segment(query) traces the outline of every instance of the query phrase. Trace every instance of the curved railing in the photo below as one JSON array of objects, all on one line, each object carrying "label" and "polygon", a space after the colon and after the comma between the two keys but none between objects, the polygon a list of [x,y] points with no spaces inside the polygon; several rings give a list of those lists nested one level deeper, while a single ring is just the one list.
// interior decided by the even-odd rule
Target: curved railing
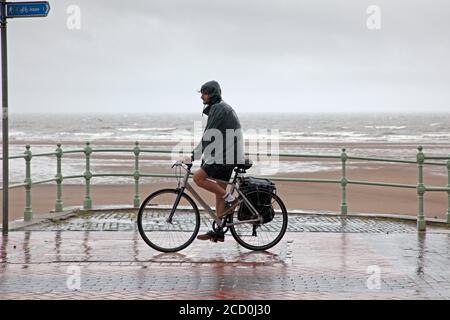
[{"label": "curved railing", "polygon": [[[139,172],[139,158],[141,153],[148,153],[171,154],[173,150],[142,149],[136,141],[133,148],[118,148],[112,149],[92,148],[88,141],[83,149],[68,150],[64,151],[58,143],[55,152],[32,154],[30,145],[27,145],[23,155],[10,156],[9,159],[25,159],[26,169],[26,177],[23,183],[10,185],[9,189],[21,187],[25,187],[26,196],[25,201],[24,220],[28,221],[32,219],[31,190],[33,185],[55,182],[57,187],[55,207],[55,212],[63,212],[62,185],[63,180],[79,178],[85,178],[85,194],[83,204],[84,209],[92,209],[92,200],[90,194],[91,179],[95,177],[134,177],[134,195],[133,204],[136,208],[140,206],[139,177],[164,177],[175,178],[175,174],[149,173]],[[375,186],[416,189],[418,198],[417,228],[420,232],[426,229],[426,224],[424,212],[424,192],[448,192],[448,207],[446,215],[446,222],[450,225],[450,156],[425,156],[423,148],[419,146],[415,161],[395,159],[348,156],[344,147],[339,155],[300,154],[296,153],[262,154],[266,156],[272,156],[301,158],[332,159],[341,161],[341,179],[319,179],[276,177],[266,177],[272,180],[277,181],[298,182],[331,183],[341,184],[341,214],[347,214],[347,192],[346,188],[348,184]],[[347,160],[368,161],[374,161],[395,163],[416,164],[418,169],[417,184],[405,184],[349,180],[346,175]],[[134,172],[129,173],[105,173],[95,174],[90,171],[90,157],[93,152],[97,153],[106,152],[134,152]],[[54,178],[37,181],[31,180],[31,161],[33,157],[48,157],[56,155],[57,167],[57,172]],[[72,154],[74,153],[84,153],[86,162],[84,173],[80,175],[62,176],[61,160],[64,154]],[[425,185],[423,178],[423,169],[424,165],[446,166],[448,175],[448,184],[442,187]],[[426,160],[447,160],[446,163],[430,162]],[[246,153],[246,155],[263,155],[258,153]]]}]

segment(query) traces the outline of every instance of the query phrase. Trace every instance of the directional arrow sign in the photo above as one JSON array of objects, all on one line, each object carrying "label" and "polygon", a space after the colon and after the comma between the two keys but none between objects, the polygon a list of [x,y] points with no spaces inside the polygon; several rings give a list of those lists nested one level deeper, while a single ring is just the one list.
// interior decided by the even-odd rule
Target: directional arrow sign
[{"label": "directional arrow sign", "polygon": [[50,4],[46,1],[41,1],[39,2],[22,2],[6,3],[6,18],[34,17],[46,17],[50,10]]}]

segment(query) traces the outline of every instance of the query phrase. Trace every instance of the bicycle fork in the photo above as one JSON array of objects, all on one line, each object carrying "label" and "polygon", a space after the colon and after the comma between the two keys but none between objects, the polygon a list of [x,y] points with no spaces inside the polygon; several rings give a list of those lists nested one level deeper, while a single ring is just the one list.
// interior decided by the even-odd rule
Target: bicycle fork
[{"label": "bicycle fork", "polygon": [[184,191],[184,188],[177,188],[177,192],[178,192],[176,199],[170,213],[168,218],[167,218],[166,222],[171,224],[172,223],[172,219],[178,205],[181,199],[182,195]]},{"label": "bicycle fork", "polygon": [[189,170],[187,170],[185,175],[184,176],[182,181],[176,189],[178,193],[175,201],[168,218],[167,218],[166,222],[171,224],[172,223],[172,219],[174,214],[181,199],[183,193],[186,187],[185,188],[188,178],[189,178],[191,164],[189,167],[188,165]]}]

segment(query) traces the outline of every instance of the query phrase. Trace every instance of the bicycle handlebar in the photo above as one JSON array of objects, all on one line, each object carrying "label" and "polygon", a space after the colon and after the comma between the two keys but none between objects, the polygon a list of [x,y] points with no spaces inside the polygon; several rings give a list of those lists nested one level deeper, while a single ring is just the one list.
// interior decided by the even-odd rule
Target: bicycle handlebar
[{"label": "bicycle handlebar", "polygon": [[178,160],[172,165],[171,169],[172,168],[176,166],[179,166],[183,163],[179,160]]},{"label": "bicycle handlebar", "polygon": [[171,168],[175,167],[176,166],[182,166],[184,164],[186,165],[188,170],[190,170],[193,164],[192,163],[188,164],[183,163],[181,160],[177,160],[172,166]]}]

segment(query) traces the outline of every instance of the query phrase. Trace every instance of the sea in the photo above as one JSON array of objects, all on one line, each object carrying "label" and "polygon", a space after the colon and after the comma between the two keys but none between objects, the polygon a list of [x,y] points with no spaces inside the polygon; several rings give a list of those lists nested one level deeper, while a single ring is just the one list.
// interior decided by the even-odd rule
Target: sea
[{"label": "sea", "polygon": [[[338,155],[345,146],[348,155],[415,160],[418,145],[423,145],[425,154],[442,155],[450,155],[450,113],[238,113],[247,147],[260,144],[275,152],[290,153]],[[136,141],[148,149],[170,149],[182,140],[192,147],[199,141],[207,118],[199,113],[171,113],[119,114],[115,113],[57,114],[16,114],[12,113],[9,122],[9,150],[10,156],[23,154],[26,145],[30,145],[30,149],[34,154],[54,151],[59,142],[64,150],[83,148],[88,141],[93,148],[106,148],[117,147],[133,148]],[[294,159],[294,161],[278,161],[276,174],[314,172],[340,169],[340,163],[317,159]],[[115,153],[97,160],[93,154],[91,171],[95,173],[114,172],[132,172],[134,161],[133,154],[129,152],[129,158]],[[51,178],[56,174],[56,157],[33,157],[32,162],[32,179],[36,181]],[[81,175],[85,169],[84,157],[63,157],[63,175]],[[10,164],[10,183],[22,183],[25,177],[25,159],[11,159]],[[148,160],[142,162],[148,169],[153,166],[170,170],[173,158]],[[105,177],[97,179],[99,184],[111,184],[132,183],[132,178]],[[78,184],[83,183],[83,179],[74,179],[63,182]],[[445,171],[438,167],[432,174],[445,175]],[[367,168],[374,168],[374,163],[367,163]]]}]

